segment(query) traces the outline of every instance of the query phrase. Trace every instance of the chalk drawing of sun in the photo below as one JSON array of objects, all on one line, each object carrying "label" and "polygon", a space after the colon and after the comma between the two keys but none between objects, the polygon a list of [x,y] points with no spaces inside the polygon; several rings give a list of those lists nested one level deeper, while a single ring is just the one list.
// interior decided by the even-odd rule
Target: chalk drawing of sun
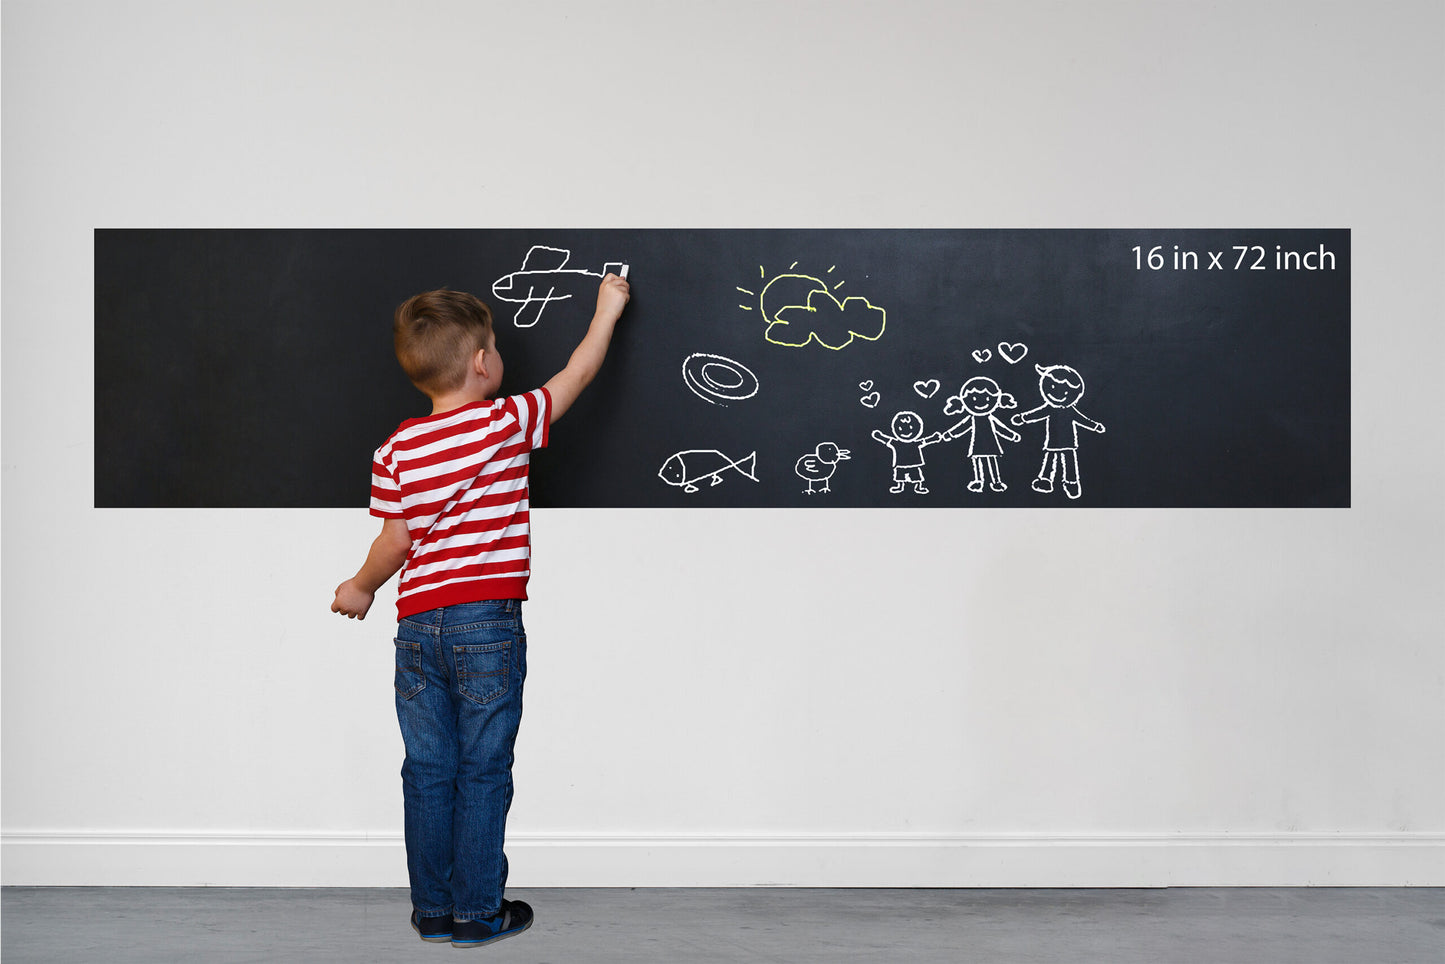
[{"label": "chalk drawing of sun", "polygon": [[[886,311],[860,296],[838,298],[835,292],[846,283],[841,280],[832,285],[817,276],[796,272],[798,262],[794,262],[788,269],[769,278],[765,267],[759,266],[761,290],[755,292],[737,285],[737,291],[757,299],[756,305],[740,304],[743,310],[760,312],[766,325],[765,338],[770,343],[786,347],[801,348],[812,342],[831,350],[841,350],[859,339],[877,341],[886,328]],[[834,265],[825,274],[833,274]]]}]

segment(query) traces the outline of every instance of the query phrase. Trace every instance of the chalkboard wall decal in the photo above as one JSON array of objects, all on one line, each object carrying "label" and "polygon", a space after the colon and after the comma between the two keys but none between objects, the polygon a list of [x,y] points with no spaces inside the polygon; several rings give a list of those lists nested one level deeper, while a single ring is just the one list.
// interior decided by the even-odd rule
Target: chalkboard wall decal
[{"label": "chalkboard wall decal", "polygon": [[728,402],[746,400],[755,396],[760,387],[757,377],[748,367],[737,361],[720,355],[701,353],[694,353],[685,359],[682,367],[684,382],[692,392],[709,403],[726,406]]},{"label": "chalkboard wall decal", "polygon": [[[1350,231],[1334,229],[876,230],[872,229],[479,229],[475,230],[95,230],[94,496],[97,507],[366,507],[371,454],[403,420],[430,411],[393,358],[390,319],[399,302],[442,286],[477,293],[494,309],[507,394],[535,389],[562,368],[587,329],[601,275],[628,263],[633,294],[600,374],[533,456],[529,504],[537,508],[1116,508],[1349,507],[1351,426]],[[823,440],[850,454],[828,476]]]},{"label": "chalkboard wall decal", "polygon": [[670,485],[681,487],[689,494],[699,491],[698,483],[706,479],[714,487],[724,482],[723,473],[732,470],[756,483],[756,450],[744,459],[734,460],[717,450],[689,450],[676,453],[667,460],[659,471],[658,476]]},{"label": "chalkboard wall decal", "polygon": [[814,451],[800,457],[795,465],[795,473],[807,483],[804,493],[808,495],[831,492],[829,482],[836,470],[838,463],[849,460],[852,456],[849,450],[840,448],[836,443],[830,442],[818,443]]}]

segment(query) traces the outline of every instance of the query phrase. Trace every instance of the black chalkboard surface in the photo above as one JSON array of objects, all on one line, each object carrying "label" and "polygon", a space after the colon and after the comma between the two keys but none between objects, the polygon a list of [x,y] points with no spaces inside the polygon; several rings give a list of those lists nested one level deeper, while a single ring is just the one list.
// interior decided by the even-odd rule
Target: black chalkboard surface
[{"label": "black chalkboard surface", "polygon": [[601,274],[627,263],[634,292],[603,371],[535,456],[531,499],[536,506],[1339,507],[1350,505],[1349,230],[837,230],[519,229],[491,230],[101,230],[95,231],[96,506],[101,507],[365,507],[371,453],[403,419],[430,411],[390,353],[391,311],[412,293],[444,286],[475,292],[494,308],[507,393],[534,389],[563,366],[589,323]]}]

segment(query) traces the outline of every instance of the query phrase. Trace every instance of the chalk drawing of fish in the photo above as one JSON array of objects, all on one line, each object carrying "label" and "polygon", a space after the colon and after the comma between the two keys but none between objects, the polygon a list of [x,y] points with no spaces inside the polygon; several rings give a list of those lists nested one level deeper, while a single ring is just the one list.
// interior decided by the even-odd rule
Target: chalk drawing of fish
[{"label": "chalk drawing of fish", "polygon": [[722,472],[733,470],[756,483],[756,451],[743,459],[733,460],[718,450],[687,450],[672,455],[663,465],[658,474],[661,479],[670,485],[679,486],[689,493],[698,492],[698,483],[710,478],[712,487],[722,483]]}]

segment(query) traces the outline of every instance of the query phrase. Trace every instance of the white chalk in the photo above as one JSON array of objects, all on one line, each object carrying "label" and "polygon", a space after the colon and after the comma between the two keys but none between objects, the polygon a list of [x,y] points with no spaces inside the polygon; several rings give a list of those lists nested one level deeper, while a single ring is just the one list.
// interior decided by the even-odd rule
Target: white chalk
[{"label": "white chalk", "polygon": [[623,264],[620,273],[620,277],[625,280],[628,276],[630,265],[626,264]]}]

